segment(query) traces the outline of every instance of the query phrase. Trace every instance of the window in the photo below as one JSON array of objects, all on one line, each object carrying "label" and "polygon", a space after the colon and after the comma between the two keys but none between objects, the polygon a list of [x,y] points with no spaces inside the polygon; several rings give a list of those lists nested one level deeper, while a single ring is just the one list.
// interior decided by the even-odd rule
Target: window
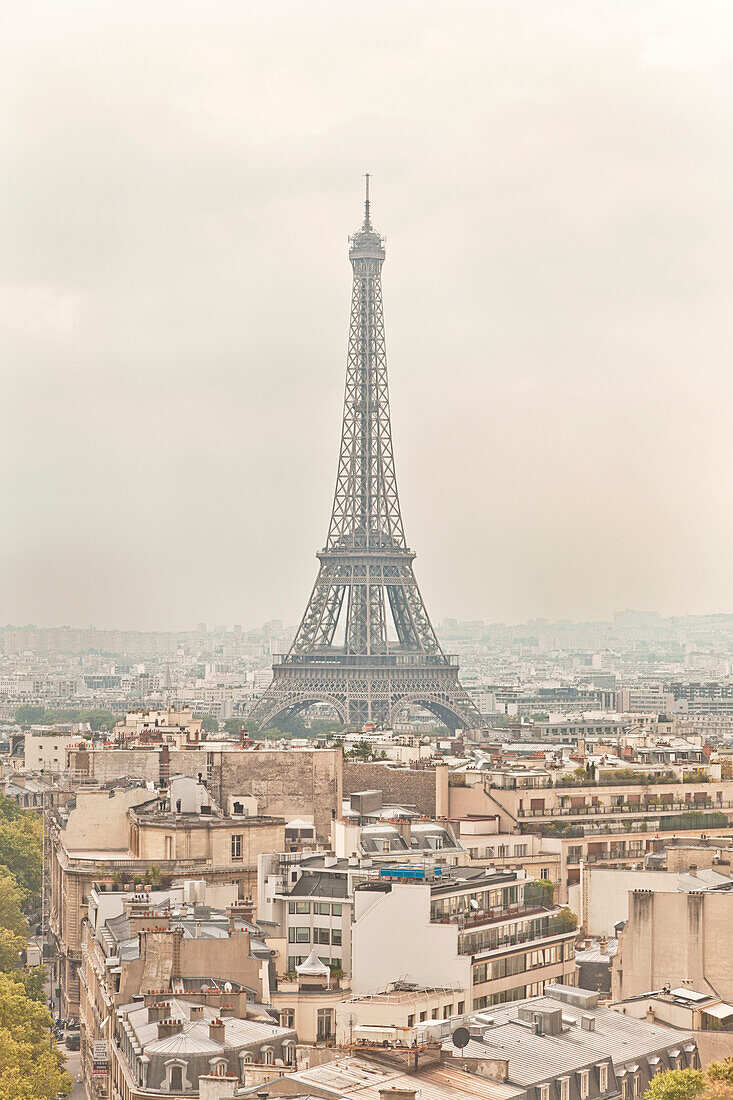
[{"label": "window", "polygon": [[599,1067],[599,1091],[602,1093],[606,1091],[608,1087],[608,1068],[607,1064],[604,1064]]},{"label": "window", "polygon": [[522,844],[520,845],[515,845],[514,852],[515,856],[520,857],[527,857],[527,844]]},{"label": "window", "polygon": [[427,1019],[427,1011],[421,1011],[420,1014],[420,1022],[425,1022]]},{"label": "window", "polygon": [[459,1015],[463,1014],[465,1011],[465,1002],[463,1001],[458,1001],[457,1011]]},{"label": "window", "polygon": [[640,1082],[639,1073],[633,1075],[633,1097],[636,1098],[640,1095]]},{"label": "window", "polygon": [[288,941],[291,943],[310,943],[310,929],[307,927],[293,927],[291,926],[288,931]]},{"label": "window", "polygon": [[329,944],[330,942],[329,929],[316,927],[314,930],[314,943],[319,944]]},{"label": "window", "polygon": [[183,1067],[180,1065],[172,1065],[168,1067],[169,1071],[169,1076],[168,1087],[171,1092],[183,1092]]},{"label": "window", "polygon": [[579,1088],[580,1100],[587,1100],[589,1093],[589,1071],[586,1070],[579,1073]]},{"label": "window", "polygon": [[569,1100],[569,1078],[565,1077],[559,1078],[560,1094],[560,1100]]},{"label": "window", "polygon": [[319,902],[314,904],[314,912],[320,915],[330,915],[330,904],[326,902]]},{"label": "window", "polygon": [[408,1015],[407,1022],[408,1029],[414,1026],[415,1020],[415,1014],[410,1014],[412,1015]]},{"label": "window", "polygon": [[242,850],[243,834],[233,834],[231,837],[231,857],[232,861],[242,861]]},{"label": "window", "polygon": [[310,903],[308,902],[299,901],[295,902],[291,901],[288,907],[289,913],[294,914],[310,914]]},{"label": "window", "polygon": [[331,941],[333,945],[340,946],[342,943],[342,930],[339,928],[333,928],[331,934]]},{"label": "window", "polygon": [[285,1028],[292,1029],[294,1028],[294,1008],[285,1008],[280,1010],[280,1026]]},{"label": "window", "polygon": [[336,916],[342,916],[342,905],[339,903],[334,903],[331,907],[332,914]]},{"label": "window", "polygon": [[539,1086],[538,1092],[539,1100],[549,1100],[549,1087],[548,1083],[543,1085]]},{"label": "window", "polygon": [[324,1042],[330,1040],[333,1036],[333,1021],[334,1009],[319,1009],[317,1013],[317,1042]]}]

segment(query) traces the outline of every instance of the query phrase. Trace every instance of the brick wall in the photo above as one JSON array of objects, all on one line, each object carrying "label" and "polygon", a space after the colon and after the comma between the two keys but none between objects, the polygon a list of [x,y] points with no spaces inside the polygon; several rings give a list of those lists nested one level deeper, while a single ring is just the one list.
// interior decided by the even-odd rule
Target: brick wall
[{"label": "brick wall", "polygon": [[436,769],[420,769],[396,768],[380,763],[367,763],[345,760],[343,767],[343,780],[344,798],[355,792],[373,789],[383,790],[384,802],[396,804],[415,809],[424,816],[430,817],[436,815]]}]

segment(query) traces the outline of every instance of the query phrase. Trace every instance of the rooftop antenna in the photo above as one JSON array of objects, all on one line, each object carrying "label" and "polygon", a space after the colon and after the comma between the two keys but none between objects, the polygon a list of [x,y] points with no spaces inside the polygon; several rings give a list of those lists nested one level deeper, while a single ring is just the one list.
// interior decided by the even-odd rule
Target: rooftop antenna
[{"label": "rooftop antenna", "polygon": [[365,209],[364,230],[370,231],[372,228],[370,217],[370,193],[369,189],[370,181],[370,173],[365,173]]}]

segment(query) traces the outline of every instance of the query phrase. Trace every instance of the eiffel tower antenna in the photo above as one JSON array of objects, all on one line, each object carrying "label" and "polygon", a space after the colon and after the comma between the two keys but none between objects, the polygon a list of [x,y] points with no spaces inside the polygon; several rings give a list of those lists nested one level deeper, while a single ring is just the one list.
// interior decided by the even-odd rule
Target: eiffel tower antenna
[{"label": "eiffel tower antenna", "polygon": [[365,214],[363,228],[364,231],[371,231],[372,227],[370,217],[370,198],[369,194],[370,174],[366,172],[365,177]]},{"label": "eiffel tower antenna", "polygon": [[348,240],[353,279],[342,433],[334,498],[326,545],[318,554],[319,570],[311,596],[288,654],[275,661],[271,686],[255,703],[248,717],[262,726],[273,725],[317,702],[330,705],[345,724],[360,725],[367,721],[389,727],[410,705],[430,710],[450,728],[480,728],[484,721],[459,679],[457,659],[443,652],[428,616],[412,569],[415,555],[406,542],[397,489],[391,430],[382,299],[381,271],[385,256],[384,239],[371,226],[370,177],[367,173],[363,227]]}]

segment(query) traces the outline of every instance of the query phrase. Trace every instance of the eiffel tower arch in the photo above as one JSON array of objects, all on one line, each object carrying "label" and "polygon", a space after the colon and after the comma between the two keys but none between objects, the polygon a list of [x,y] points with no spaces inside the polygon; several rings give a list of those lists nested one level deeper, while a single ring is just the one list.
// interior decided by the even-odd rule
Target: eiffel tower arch
[{"label": "eiffel tower arch", "polygon": [[349,239],[353,278],[341,444],[331,518],[325,547],[318,553],[319,571],[304,614],[288,654],[275,659],[272,684],[253,706],[248,716],[263,727],[274,725],[316,703],[329,703],[345,724],[360,725],[367,721],[388,727],[410,703],[432,712],[450,728],[480,728],[484,721],[459,679],[457,657],[443,653],[424,605],[413,570],[415,555],[406,542],[400,508],[392,444],[382,299],[381,271],[385,256],[384,240],[371,225],[368,175],[363,227]]}]

